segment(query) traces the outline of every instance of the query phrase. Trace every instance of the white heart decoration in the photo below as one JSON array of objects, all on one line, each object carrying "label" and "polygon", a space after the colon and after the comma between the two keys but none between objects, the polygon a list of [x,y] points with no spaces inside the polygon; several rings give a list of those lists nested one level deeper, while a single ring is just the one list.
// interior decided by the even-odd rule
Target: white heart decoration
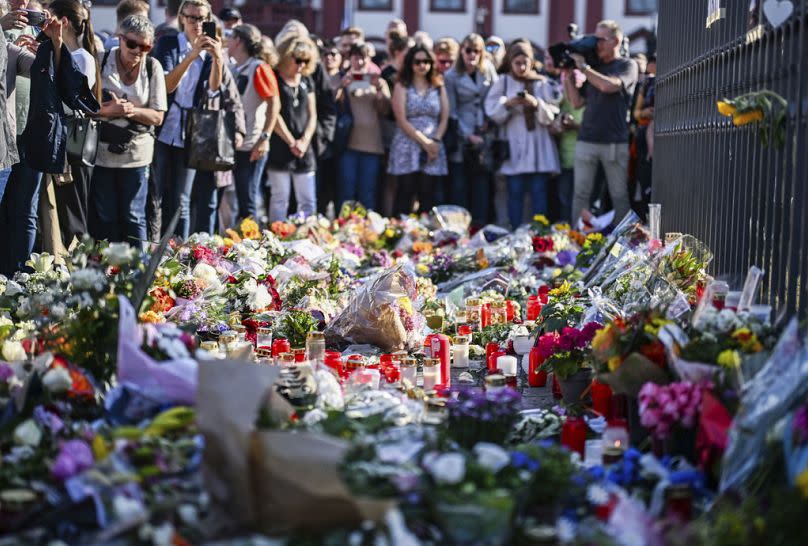
[{"label": "white heart decoration", "polygon": [[776,28],[783,24],[792,14],[794,9],[793,3],[789,0],[766,0],[763,5],[763,11],[771,25]]}]

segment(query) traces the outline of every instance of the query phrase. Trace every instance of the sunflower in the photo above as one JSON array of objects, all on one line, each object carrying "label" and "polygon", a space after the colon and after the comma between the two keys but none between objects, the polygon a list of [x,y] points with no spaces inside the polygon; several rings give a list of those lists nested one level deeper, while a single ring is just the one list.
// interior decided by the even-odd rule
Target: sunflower
[{"label": "sunflower", "polygon": [[755,109],[747,112],[733,114],[733,124],[736,126],[743,126],[752,123],[756,122],[763,121],[764,117],[763,111],[759,109]]}]

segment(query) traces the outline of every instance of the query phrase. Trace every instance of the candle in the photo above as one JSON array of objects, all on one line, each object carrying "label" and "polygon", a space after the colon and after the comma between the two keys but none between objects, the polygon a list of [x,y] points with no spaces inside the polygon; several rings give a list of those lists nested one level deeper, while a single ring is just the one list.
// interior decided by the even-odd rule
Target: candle
[{"label": "candle", "polygon": [[416,387],[417,364],[416,359],[412,357],[404,357],[401,362],[401,377],[402,381],[409,383],[411,387]]},{"label": "candle", "polygon": [[492,324],[491,321],[491,303],[484,303],[481,308],[481,328],[484,328]]},{"label": "candle", "polygon": [[554,399],[561,399],[563,396],[561,390],[560,385],[558,382],[556,374],[553,374],[552,394],[553,394]]},{"label": "candle", "polygon": [[603,439],[604,449],[609,448],[620,449],[618,450],[624,451],[628,449],[630,443],[628,430],[624,420],[618,419],[616,420],[610,421],[603,435]]},{"label": "candle", "polygon": [[612,391],[609,386],[596,380],[593,380],[591,388],[591,392],[593,405],[593,409],[608,420],[612,418]]},{"label": "candle", "polygon": [[498,365],[498,359],[502,356],[506,356],[506,352],[500,350],[495,352],[488,358],[487,365],[489,372],[496,372],[499,370]]},{"label": "candle", "polygon": [[693,513],[693,497],[690,484],[684,483],[679,484],[672,484],[665,489],[665,514],[668,518],[676,520],[680,522],[688,522],[692,519]]},{"label": "candle", "polygon": [[453,353],[453,359],[452,366],[458,368],[467,368],[469,365],[469,345],[467,336],[457,336],[455,339],[455,343],[452,347]]},{"label": "candle", "polygon": [[526,320],[531,321],[537,320],[541,311],[542,306],[538,295],[532,295],[528,297],[526,308]]},{"label": "candle", "polygon": [[433,390],[440,380],[440,361],[436,359],[426,359],[423,366],[423,387],[424,391],[429,391]]},{"label": "candle", "polygon": [[562,428],[561,435],[561,444],[573,451],[578,452],[583,459],[587,432],[587,425],[583,418],[577,417],[569,417],[565,422]]},{"label": "candle", "polygon": [[623,457],[624,451],[618,447],[610,446],[606,446],[603,450],[602,461],[604,465],[608,465],[615,464],[621,461]]},{"label": "candle", "polygon": [[378,369],[362,368],[353,373],[354,381],[365,384],[369,384],[374,389],[378,389],[380,381],[380,373]]},{"label": "candle", "polygon": [[516,357],[508,355],[503,356],[499,356],[497,359],[497,368],[501,371],[503,375],[508,376],[516,376],[517,372],[517,361]]},{"label": "candle", "polygon": [[334,351],[326,351],[324,360],[324,364],[335,372],[339,375],[342,375],[343,371],[343,364],[340,352]]},{"label": "candle", "polygon": [[257,329],[256,334],[256,348],[271,348],[272,342],[272,329],[262,327]]},{"label": "candle", "polygon": [[546,385],[547,377],[547,372],[541,368],[544,361],[541,357],[538,347],[533,347],[530,352],[529,357],[528,384],[532,387],[543,387]]}]

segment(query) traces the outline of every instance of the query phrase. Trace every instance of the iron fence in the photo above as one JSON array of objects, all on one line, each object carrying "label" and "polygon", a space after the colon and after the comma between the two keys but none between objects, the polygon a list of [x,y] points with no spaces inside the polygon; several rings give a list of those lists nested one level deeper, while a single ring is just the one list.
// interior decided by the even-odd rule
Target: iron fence
[{"label": "iron fence", "polygon": [[[663,230],[690,233],[707,243],[715,254],[710,273],[733,280],[742,279],[751,264],[765,269],[760,298],[782,312],[798,312],[804,317],[808,308],[808,218],[808,193],[806,189],[808,94],[808,0],[790,0],[795,10],[782,25],[774,29],[761,12],[762,32],[748,31],[756,22],[757,12],[750,19],[750,4],[761,5],[763,0],[721,0],[726,16],[706,29],[707,0],[660,0],[658,34],[658,61],[653,188],[654,201],[662,204]],[[715,101],[762,89],[774,90],[788,101],[786,144],[782,149],[763,148],[754,126],[735,127],[730,118],[719,116]]]}]

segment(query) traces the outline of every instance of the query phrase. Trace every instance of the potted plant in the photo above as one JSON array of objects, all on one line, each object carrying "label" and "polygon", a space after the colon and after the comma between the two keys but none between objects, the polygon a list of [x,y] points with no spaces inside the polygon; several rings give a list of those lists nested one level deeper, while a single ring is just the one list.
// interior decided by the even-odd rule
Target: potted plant
[{"label": "potted plant", "polygon": [[551,332],[543,335],[539,338],[537,347],[540,355],[544,360],[543,369],[556,375],[561,387],[564,403],[578,403],[591,382],[593,373],[590,361],[590,352],[588,348],[590,342],[600,327],[599,323],[591,322],[580,329],[569,327],[562,328],[560,332]]}]

